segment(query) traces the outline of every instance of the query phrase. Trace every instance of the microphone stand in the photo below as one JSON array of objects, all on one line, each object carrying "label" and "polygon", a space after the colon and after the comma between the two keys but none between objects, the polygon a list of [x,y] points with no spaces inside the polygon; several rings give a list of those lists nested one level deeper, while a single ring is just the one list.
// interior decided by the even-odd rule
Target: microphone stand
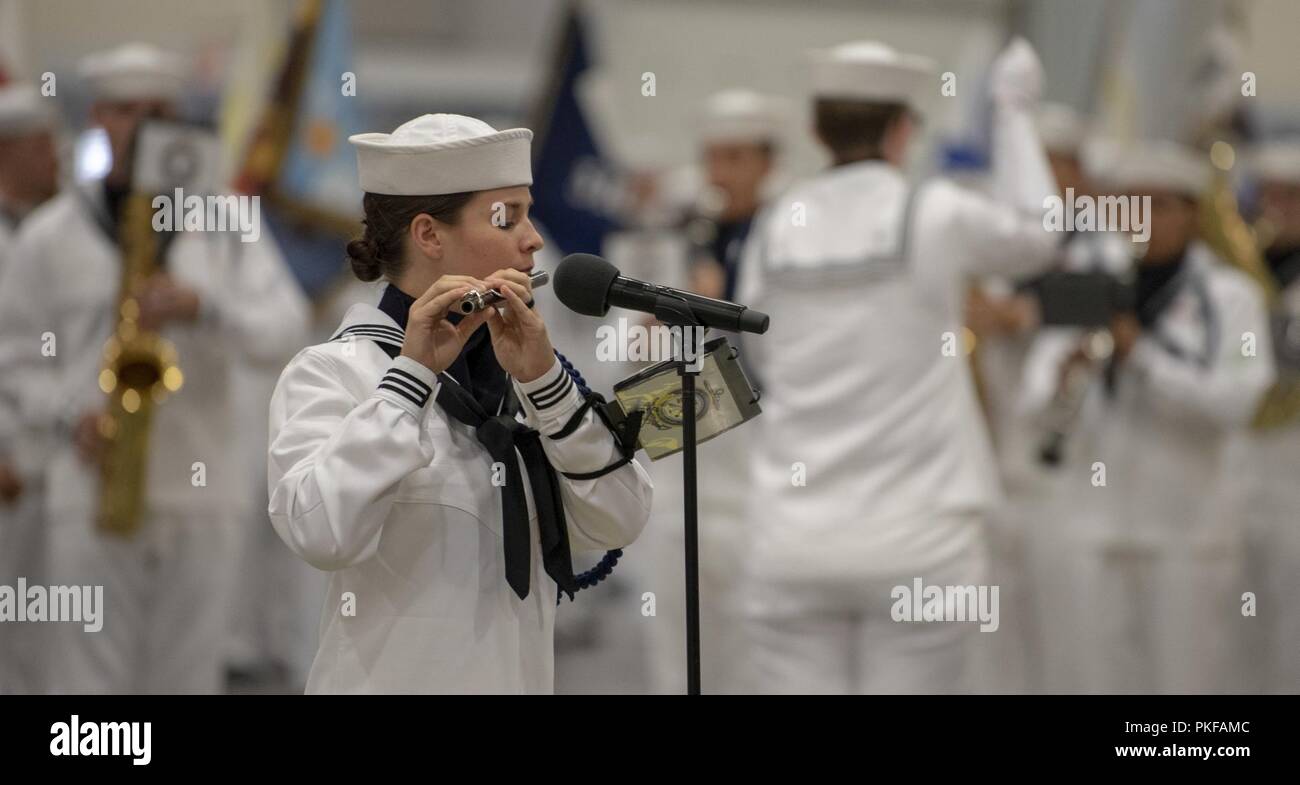
[{"label": "microphone stand", "polygon": [[[700,695],[700,649],[698,529],[697,463],[695,382],[702,367],[703,326],[685,299],[661,293],[656,300],[654,315],[664,325],[680,328],[681,342],[675,341],[673,361],[682,380],[681,397],[683,432],[684,528],[685,548],[685,584],[687,639],[687,690],[690,695]],[[695,358],[694,363],[687,360],[687,356]]]}]

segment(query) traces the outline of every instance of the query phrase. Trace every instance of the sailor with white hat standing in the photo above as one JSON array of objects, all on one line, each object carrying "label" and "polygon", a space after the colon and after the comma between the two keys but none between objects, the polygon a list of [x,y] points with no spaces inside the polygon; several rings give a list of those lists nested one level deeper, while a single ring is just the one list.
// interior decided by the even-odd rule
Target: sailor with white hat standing
[{"label": "sailor with white hat standing", "polygon": [[[13,84],[0,87],[0,282],[4,278],[7,256],[19,224],[31,211],[57,193],[58,168],[54,136],[56,121],[52,98],[43,97],[37,89],[27,85]],[[0,585],[14,586],[19,576],[31,581],[44,580],[44,540],[40,515],[43,453],[36,435],[19,419],[0,419]],[[44,630],[28,624],[0,637],[0,694],[40,692],[45,653],[40,643]],[[16,396],[12,386],[21,381],[0,366],[0,396]]]},{"label": "sailor with white hat standing", "polygon": [[[350,308],[333,341],[304,349],[283,372],[272,400],[268,482],[272,523],[286,544],[310,563],[332,573],[321,624],[321,644],[307,684],[308,692],[551,692],[554,679],[554,625],[558,595],[577,590],[571,552],[623,547],[637,537],[649,516],[652,485],[633,455],[634,440],[617,438],[579,390],[582,380],[552,348],[545,324],[531,306],[530,272],[543,242],[530,221],[530,130],[496,130],[474,118],[443,114],[417,117],[392,132],[355,135],[366,232],[347,246],[354,272],[363,280],[388,280],[378,307],[361,303]],[[503,301],[468,315],[452,310],[467,293],[498,291]]]},{"label": "sailor with white hat standing", "polygon": [[1030,115],[1041,87],[1041,66],[1027,43],[1015,42],[994,65],[992,87],[997,109],[998,202],[941,180],[913,187],[901,171],[915,128],[914,113],[922,97],[942,84],[930,61],[872,42],[858,42],[819,53],[813,63],[816,133],[834,158],[831,169],[790,189],[766,209],[746,248],[739,300],[771,314],[772,328],[749,352],[763,385],[764,415],[755,422],[749,519],[753,537],[745,566],[750,580],[743,593],[752,634],[751,677],[757,690],[812,692],[943,692],[961,689],[971,622],[904,620],[896,614],[900,588],[980,584],[984,577],[984,519],[998,496],[991,455],[961,341],[962,302],[967,275],[1028,274],[1049,263],[1055,242],[1040,220],[1044,198],[1055,192]]},{"label": "sailor with white hat standing", "polygon": [[[781,99],[751,89],[733,88],[712,93],[698,108],[697,166],[703,187],[683,228],[692,250],[690,288],[701,295],[734,300],[745,241],[762,204],[774,194],[779,160],[785,143],[786,107]],[[701,680],[706,693],[734,693],[744,688],[735,663],[743,656],[744,643],[741,616],[736,606],[748,481],[749,431],[740,427],[699,446],[703,469],[699,486]],[[642,625],[648,637],[652,685],[656,692],[680,692],[686,683],[686,644],[681,456],[672,456],[650,465],[658,499],[648,537],[653,575],[649,584],[657,598],[657,614]],[[740,342],[737,335],[727,334],[733,346]]]},{"label": "sailor with white hat standing", "polygon": [[22,219],[34,208],[53,196],[57,189],[58,168],[54,135],[57,118],[52,98],[43,97],[35,87],[21,84],[10,84],[0,87],[0,263]]},{"label": "sailor with white hat standing", "polygon": [[706,188],[695,211],[702,220],[688,224],[692,240],[702,252],[696,260],[695,289],[704,295],[731,300],[735,297],[742,248],[756,214],[764,201],[772,196],[778,160],[783,142],[783,105],[779,99],[748,89],[733,88],[715,93],[704,102],[700,112],[699,139],[700,165],[704,175]]},{"label": "sailor with white hat standing", "polygon": [[[988,422],[1004,494],[1001,506],[988,517],[990,582],[999,586],[1000,623],[997,634],[980,636],[976,642],[976,689],[993,693],[1022,692],[1038,689],[1043,664],[1037,603],[1045,593],[1030,562],[1035,555],[1053,556],[1053,550],[1037,548],[1044,534],[1051,534],[1051,521],[1041,519],[1041,502],[1049,486],[1037,461],[1034,440],[1038,435],[1016,411],[1025,356],[1040,325],[1038,308],[1031,292],[1025,289],[1037,275],[1026,280],[993,275],[973,282],[966,302],[966,326],[973,332],[978,348],[971,358],[980,382],[980,398]],[[1084,122],[1070,106],[1044,102],[1034,112],[1034,122],[1062,198],[1085,191],[1079,157]],[[1059,258],[1084,235],[1080,232],[1060,236]]]},{"label": "sailor with white hat standing", "polygon": [[[1209,166],[1191,151],[1171,142],[1139,143],[1120,153],[1103,179],[1112,196],[1150,198],[1147,245],[1138,263],[1134,310],[1113,319],[1114,357],[1092,378],[1059,471],[1068,479],[1069,540],[1064,544],[1077,568],[1075,591],[1079,601],[1071,622],[1084,632],[1080,688],[1095,692],[1216,692],[1235,688],[1233,668],[1241,638],[1241,599],[1235,592],[1241,564],[1241,526],[1227,504],[1224,470],[1226,446],[1250,421],[1260,397],[1275,377],[1268,321],[1261,294],[1245,275],[1223,263],[1197,236],[1197,200],[1209,185]],[[1070,362],[1080,362],[1075,342],[1044,334],[1031,349],[1026,371],[1026,412],[1046,406]]]},{"label": "sailor with white hat standing", "polygon": [[1261,144],[1250,156],[1249,168],[1257,184],[1255,225],[1277,296],[1273,302],[1274,346],[1278,364],[1278,382],[1254,428],[1239,444],[1241,462],[1234,466],[1235,501],[1242,505],[1247,527],[1250,583],[1245,587],[1257,594],[1260,651],[1259,685],[1269,692],[1293,693],[1300,688],[1300,614],[1294,611],[1294,598],[1300,595],[1300,529],[1296,516],[1300,506],[1300,485],[1295,482],[1296,467],[1300,465],[1300,138],[1287,138]]},{"label": "sailor with white hat standing", "polygon": [[[1068,510],[1061,509],[1060,474],[1040,458],[1042,431],[1019,411],[1027,352],[1041,334],[1053,334],[1065,342],[1078,342],[1078,331],[1043,325],[1033,289],[1040,276],[1027,278],[986,277],[973,286],[967,304],[967,324],[977,336],[978,350],[973,357],[979,373],[981,398],[989,423],[1004,492],[1003,505],[989,518],[991,582],[998,585],[1001,619],[998,634],[978,636],[979,690],[993,692],[1058,691],[1070,689],[1076,630],[1069,607],[1076,598],[1063,579],[1070,567],[1060,546]],[[1044,102],[1033,115],[1062,204],[1073,207],[1077,198],[1095,198],[1094,187],[1085,174],[1083,151],[1087,128],[1084,118],[1069,105]],[[1115,233],[1077,230],[1057,233],[1059,265],[1068,270],[1095,269],[1122,276],[1131,265],[1128,238]]]},{"label": "sailor with white hat standing", "polygon": [[78,624],[54,624],[48,688],[57,692],[215,692],[221,688],[221,658],[228,617],[227,596],[235,578],[230,498],[241,491],[239,468],[232,464],[230,431],[251,413],[233,411],[230,389],[234,357],[279,357],[301,345],[306,304],[270,236],[248,242],[230,231],[179,231],[158,235],[159,267],[139,291],[139,323],[174,345],[186,383],[154,408],[143,457],[144,506],[134,533],[120,534],[96,526],[102,495],[112,484],[100,480],[107,445],[103,427],[108,400],[99,385],[106,344],[122,314],[116,306],[122,286],[122,209],[133,192],[132,151],[142,120],[174,117],[185,80],[184,60],[145,44],[133,44],[86,58],[81,72],[93,97],[91,119],[105,130],[112,152],[112,167],[104,179],[69,189],[35,211],[20,229],[0,291],[0,352],[5,374],[21,380],[17,396],[0,402],[5,413],[49,434],[52,446],[46,466],[46,505],[50,582],[70,586],[102,586],[101,629],[91,633]]}]

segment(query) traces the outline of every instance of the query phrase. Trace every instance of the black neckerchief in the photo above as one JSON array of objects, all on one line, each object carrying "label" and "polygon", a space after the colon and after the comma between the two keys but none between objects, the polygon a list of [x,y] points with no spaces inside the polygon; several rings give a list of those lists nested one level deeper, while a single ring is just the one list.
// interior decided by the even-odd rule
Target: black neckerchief
[{"label": "black neckerchief", "polygon": [[[1134,307],[1135,315],[1144,331],[1152,330],[1167,307],[1172,303],[1181,287],[1177,281],[1186,280],[1178,275],[1185,269],[1186,252],[1185,248],[1176,260],[1164,264],[1152,265],[1138,265],[1134,291]],[[1112,355],[1106,362],[1103,372],[1104,388],[1108,398],[1113,398],[1117,389],[1119,366],[1118,357]]]},{"label": "black neckerchief", "polygon": [[[497,360],[491,342],[488,327],[484,324],[468,339],[460,355],[448,368],[447,372],[468,391],[485,412],[496,413],[503,411],[503,404],[509,387],[508,376]],[[405,331],[407,325],[409,310],[415,299],[390,283],[385,289],[378,307]],[[464,317],[458,313],[450,313],[446,316],[451,323],[458,324]]]},{"label": "black neckerchief", "polygon": [[1165,310],[1173,301],[1180,287],[1173,284],[1186,267],[1186,248],[1175,260],[1164,264],[1146,265],[1137,265],[1135,309],[1137,318],[1144,329],[1151,329],[1157,322]]},{"label": "black neckerchief", "polygon": [[750,215],[739,220],[718,222],[716,235],[711,247],[714,258],[723,268],[725,273],[723,299],[730,300],[734,299],[739,273],[741,250],[752,226],[754,216]]},{"label": "black neckerchief", "polygon": [[113,185],[104,180],[102,184],[103,190],[105,212],[112,230],[112,235],[116,238],[120,231],[120,227],[126,200],[130,192],[129,186],[121,185]]},{"label": "black neckerchief", "polygon": [[1265,257],[1273,274],[1277,281],[1279,288],[1286,289],[1300,277],[1300,246],[1271,248],[1265,253]]},{"label": "black neckerchief", "polygon": [[[126,200],[130,193],[130,186],[111,185],[106,180],[98,182],[103,198],[102,204],[96,202],[90,194],[78,188],[73,191],[81,201],[90,218],[101,231],[109,244],[120,249],[121,239],[120,227]],[[168,252],[172,243],[179,237],[181,230],[176,226],[172,231],[155,231],[157,245],[155,251],[156,263],[159,269],[166,269]]]},{"label": "black neckerchief", "polygon": [[[517,403],[512,395],[507,402],[510,380],[495,358],[486,324],[471,337],[460,355],[445,372],[454,380],[441,384],[435,402],[454,420],[474,428],[476,438],[493,459],[505,468],[505,484],[501,485],[503,546],[506,582],[522,601],[529,593],[531,569],[530,529],[524,485],[518,459],[522,456],[535,503],[544,570],[570,598],[580,585],[573,573],[566,518],[557,474],[546,457],[539,432],[516,420]],[[414,299],[390,283],[386,288],[378,307],[405,330]],[[450,313],[447,320],[457,323],[462,316]]]}]

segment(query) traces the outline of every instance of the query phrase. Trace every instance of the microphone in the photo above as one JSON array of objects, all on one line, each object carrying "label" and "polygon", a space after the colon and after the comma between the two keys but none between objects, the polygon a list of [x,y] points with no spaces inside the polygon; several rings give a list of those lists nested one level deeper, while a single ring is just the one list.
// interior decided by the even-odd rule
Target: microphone
[{"label": "microphone", "polygon": [[769,325],[768,315],[735,303],[706,297],[686,291],[628,278],[620,275],[617,268],[600,257],[589,254],[570,254],[555,268],[554,291],[561,303],[579,314],[601,317],[613,306],[652,314],[668,325],[698,325],[736,332],[765,333]]}]

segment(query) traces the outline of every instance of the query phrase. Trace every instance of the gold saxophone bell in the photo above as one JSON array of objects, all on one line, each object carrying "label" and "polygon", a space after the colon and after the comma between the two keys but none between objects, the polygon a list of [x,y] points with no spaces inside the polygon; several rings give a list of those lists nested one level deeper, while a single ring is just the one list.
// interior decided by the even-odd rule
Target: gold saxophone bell
[{"label": "gold saxophone bell", "polygon": [[[1271,309],[1277,307],[1279,295],[1277,284],[1263,257],[1261,240],[1241,216],[1227,173],[1236,157],[1227,142],[1217,141],[1211,149],[1211,162],[1214,167],[1214,177],[1210,191],[1201,199],[1200,232],[1202,237],[1223,259],[1249,276],[1259,288]],[[1288,376],[1280,379],[1265,394],[1259,404],[1251,426],[1258,430],[1272,429],[1300,419],[1300,378]]]},{"label": "gold saxophone bell", "polygon": [[145,283],[157,268],[156,247],[147,196],[130,196],[122,226],[123,278],[115,330],[106,344],[98,386],[108,397],[107,410],[98,427],[107,447],[101,458],[101,487],[96,526],[101,531],[121,536],[132,536],[142,522],[147,479],[149,439],[154,406],[182,387],[183,379],[174,346],[156,333],[139,327],[139,297]]}]

